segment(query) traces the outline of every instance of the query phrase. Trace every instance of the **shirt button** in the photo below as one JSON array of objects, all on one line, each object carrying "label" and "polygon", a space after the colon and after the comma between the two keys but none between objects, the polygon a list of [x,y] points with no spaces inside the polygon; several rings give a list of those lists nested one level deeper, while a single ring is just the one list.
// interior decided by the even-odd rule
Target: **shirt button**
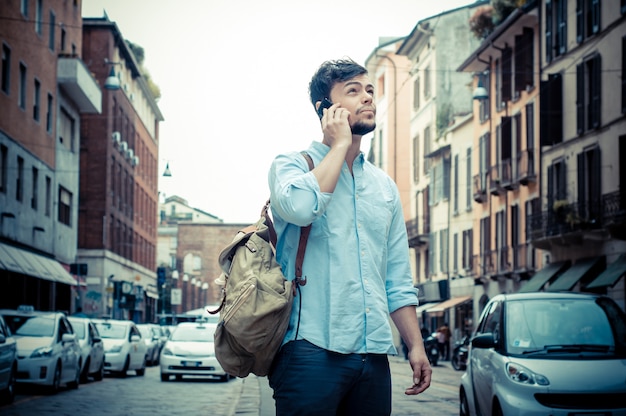
[{"label": "shirt button", "polygon": [[370,313],[370,308],[368,308],[370,307],[366,308],[366,313]]}]

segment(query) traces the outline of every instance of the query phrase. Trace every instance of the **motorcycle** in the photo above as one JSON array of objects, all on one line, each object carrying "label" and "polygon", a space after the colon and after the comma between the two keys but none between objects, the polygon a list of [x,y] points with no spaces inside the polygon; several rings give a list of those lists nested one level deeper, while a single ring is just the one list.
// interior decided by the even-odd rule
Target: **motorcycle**
[{"label": "motorcycle", "polygon": [[455,346],[452,353],[451,360],[451,364],[453,368],[457,371],[464,371],[467,365],[468,351],[469,341],[469,337],[465,335],[460,341],[455,342]]},{"label": "motorcycle", "polygon": [[425,350],[431,366],[436,366],[438,362],[439,356],[439,352],[437,339],[434,333],[424,339],[424,344]]}]

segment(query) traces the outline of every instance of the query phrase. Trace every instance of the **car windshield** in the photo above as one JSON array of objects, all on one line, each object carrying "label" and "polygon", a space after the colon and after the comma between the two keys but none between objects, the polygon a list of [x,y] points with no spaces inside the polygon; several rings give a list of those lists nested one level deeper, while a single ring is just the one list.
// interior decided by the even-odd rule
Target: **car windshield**
[{"label": "car windshield", "polygon": [[152,330],[150,327],[141,325],[136,326],[139,330],[143,338],[150,339],[152,339],[153,335]]},{"label": "car windshield", "polygon": [[85,326],[82,322],[69,319],[73,329],[78,339],[84,339],[85,337]]},{"label": "car windshield", "polygon": [[96,326],[100,334],[101,338],[120,339],[124,339],[126,336],[127,326],[122,324],[118,324],[109,322],[104,322],[100,323],[96,323]]},{"label": "car windshield", "polygon": [[200,325],[202,326],[191,326],[177,327],[170,337],[170,341],[183,342],[214,342],[214,338],[215,326]]},{"label": "car windshield", "polygon": [[38,316],[5,316],[5,320],[14,335],[23,336],[48,337],[54,336],[55,322],[54,317]]},{"label": "car windshield", "polygon": [[566,348],[570,349],[574,347],[579,351],[584,350],[597,351],[599,346],[604,352],[616,346],[608,317],[603,308],[592,299],[583,301],[579,300],[546,299],[540,300],[510,301],[506,306],[506,327],[507,349],[511,354],[527,354],[547,350],[557,350],[562,351]]}]

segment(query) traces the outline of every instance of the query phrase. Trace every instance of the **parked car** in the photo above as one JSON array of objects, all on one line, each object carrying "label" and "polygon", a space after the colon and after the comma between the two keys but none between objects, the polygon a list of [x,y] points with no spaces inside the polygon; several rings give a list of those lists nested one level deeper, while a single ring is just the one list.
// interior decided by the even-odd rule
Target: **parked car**
[{"label": "parked car", "polygon": [[90,375],[97,381],[101,381],[104,376],[104,364],[105,358],[104,349],[104,345],[97,329],[93,322],[89,318],[70,316],[68,318],[75,332],[81,351],[82,360],[81,379],[83,383],[88,381]]},{"label": "parked car", "polygon": [[54,312],[35,311],[32,307],[21,307],[16,310],[0,310],[0,314],[13,334],[17,343],[18,359],[17,383],[47,386],[55,394],[64,383],[71,388],[78,388],[80,380],[80,374],[82,362],[80,348],[72,327],[64,313]]},{"label": "parked car", "polygon": [[157,325],[147,324],[138,324],[137,327],[141,333],[143,339],[147,349],[146,355],[147,365],[153,365],[159,362],[160,347],[160,331]]},{"label": "parked car", "polygon": [[104,343],[105,357],[105,371],[122,377],[126,377],[128,371],[135,371],[138,376],[144,376],[146,367],[146,357],[147,349],[140,332],[134,322],[129,320],[97,319],[92,319]]},{"label": "parked car", "polygon": [[230,377],[222,368],[215,356],[214,347],[214,335],[217,325],[213,323],[199,322],[185,322],[177,325],[163,348],[160,359],[161,381],[168,381],[173,374],[180,381],[184,375],[219,377],[222,381],[228,381]]},{"label": "parked car", "polygon": [[626,415],[626,315],[613,300],[604,296],[582,293],[540,293],[498,295],[491,299],[484,309],[471,342],[466,371],[461,378],[460,393],[460,415]]},{"label": "parked car", "polygon": [[15,394],[15,387],[18,368],[18,357],[16,340],[0,314],[0,403],[9,403],[13,402]]}]

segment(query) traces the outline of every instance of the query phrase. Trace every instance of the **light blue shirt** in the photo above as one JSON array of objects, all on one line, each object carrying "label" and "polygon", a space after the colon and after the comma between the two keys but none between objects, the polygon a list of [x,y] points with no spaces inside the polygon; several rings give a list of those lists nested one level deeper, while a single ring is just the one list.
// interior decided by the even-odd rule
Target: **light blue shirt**
[{"label": "light blue shirt", "polygon": [[[361,152],[354,162],[352,175],[345,161],[334,193],[322,193],[314,174],[310,172],[305,158],[297,152],[276,156],[269,173],[272,215],[278,237],[277,246],[277,259],[287,279],[295,279],[295,262],[301,226],[312,225],[303,265],[303,275],[308,279],[294,300],[290,324],[283,343],[295,339],[304,339],[324,349],[341,353],[370,353],[393,354],[397,352],[393,342],[389,313],[405,306],[418,304],[417,289],[413,287],[409,259],[407,234],[397,187],[388,175],[365,159]],[[313,142],[307,151],[317,166],[331,148],[319,142]]]}]

